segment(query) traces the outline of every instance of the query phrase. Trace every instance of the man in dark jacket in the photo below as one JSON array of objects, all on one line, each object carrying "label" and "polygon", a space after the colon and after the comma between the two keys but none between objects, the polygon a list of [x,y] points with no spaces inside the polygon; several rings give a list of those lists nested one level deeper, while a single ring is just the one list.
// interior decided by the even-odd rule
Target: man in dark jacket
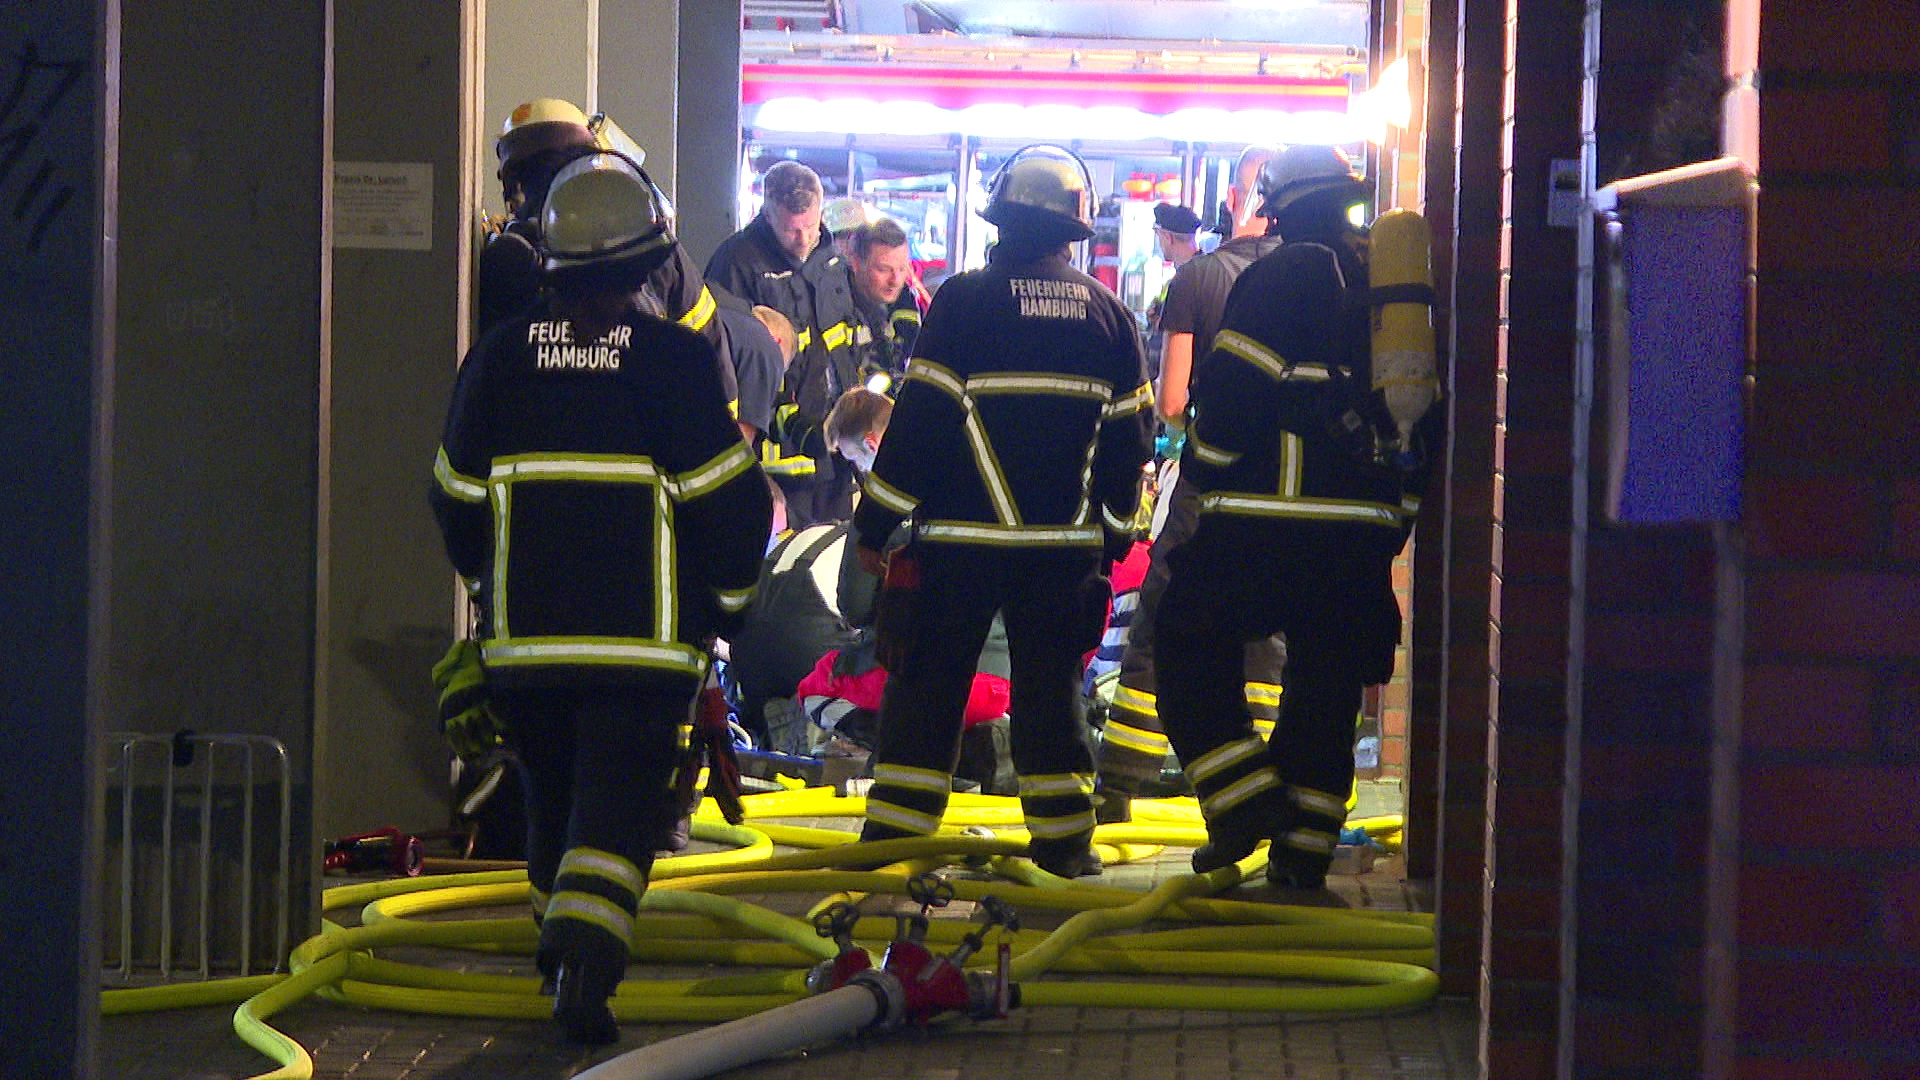
[{"label": "man in dark jacket", "polygon": [[[997,173],[984,216],[1001,229],[989,267],[950,278],[940,289],[924,323],[886,437],[873,462],[854,521],[863,563],[876,572],[893,531],[911,516],[910,544],[888,556],[891,581],[881,601],[882,637],[889,670],[863,840],[932,834],[945,812],[974,663],[996,611],[1002,614],[1010,652],[1014,758],[1033,860],[1044,869],[1068,878],[1102,871],[1093,849],[1092,764],[1075,707],[1081,658],[1099,642],[1109,601],[1105,565],[1130,548],[1149,436],[1150,394],[1139,335],[1129,311],[1102,285],[1070,264],[1067,245],[1091,235],[1092,194],[1082,165],[1063,149],[1036,146],[1016,155]],[[914,613],[903,628],[887,622],[910,594]],[[917,587],[908,592],[903,558],[917,567]]]},{"label": "man in dark jacket", "polygon": [[860,381],[853,337],[858,324],[848,269],[820,221],[822,190],[818,176],[799,162],[781,161],[769,169],[762,182],[764,201],[762,211],[750,224],[721,243],[706,266],[706,280],[747,301],[772,307],[788,318],[798,336],[799,350],[788,372],[769,447],[763,450],[762,462],[787,494],[789,519],[796,529],[820,520],[845,519],[851,511],[852,475],[824,442],[819,428],[837,396]]},{"label": "man in dark jacket", "polygon": [[[1269,162],[1263,173],[1264,215],[1285,243],[1244,270],[1232,288],[1221,329],[1198,368],[1193,393],[1195,416],[1180,466],[1199,496],[1197,531],[1168,557],[1169,576],[1155,622],[1160,716],[1200,800],[1211,841],[1193,854],[1193,869],[1202,873],[1236,862],[1270,839],[1268,880],[1288,887],[1319,888],[1335,851],[1353,775],[1352,737],[1363,688],[1390,678],[1402,619],[1391,586],[1391,564],[1409,534],[1429,470],[1428,456],[1416,451],[1383,455],[1395,432],[1372,388],[1367,305],[1367,235],[1350,224],[1349,209],[1364,198],[1365,186],[1336,147],[1296,145]],[[1284,631],[1288,647],[1287,685],[1274,737],[1264,744],[1254,732],[1242,688],[1242,644]],[[1419,434],[1430,444],[1441,414],[1429,410]]]},{"label": "man in dark jacket", "polygon": [[541,926],[537,963],[556,985],[554,1013],[574,1040],[605,1043],[618,1035],[606,1002],[624,973],[635,918],[657,848],[681,810],[673,791],[680,729],[709,662],[706,642],[735,625],[751,598],[769,526],[768,487],[729,416],[711,345],[691,331],[645,313],[635,295],[674,247],[670,215],[638,167],[618,154],[593,154],[561,169],[545,202],[543,240],[551,301],[500,323],[477,343],[460,369],[435,467],[431,499],[450,559],[484,612],[478,635],[493,699],[526,774],[530,895]]}]

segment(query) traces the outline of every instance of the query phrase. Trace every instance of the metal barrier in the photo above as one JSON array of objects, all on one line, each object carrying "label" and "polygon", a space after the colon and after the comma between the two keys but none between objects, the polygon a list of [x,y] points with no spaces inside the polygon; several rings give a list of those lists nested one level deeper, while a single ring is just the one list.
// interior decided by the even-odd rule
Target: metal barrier
[{"label": "metal barrier", "polygon": [[[173,734],[109,733],[108,744],[117,755],[106,763],[108,808],[117,792],[118,814],[109,812],[108,850],[107,887],[119,891],[117,908],[110,903],[106,962],[125,980],[154,967],[162,980],[176,979],[177,902],[182,892],[194,907],[191,967],[204,980],[215,972],[255,973],[256,915],[273,925],[265,950],[273,956],[271,971],[280,971],[290,951],[291,770],[285,745],[269,736],[183,732]],[[272,854],[262,852],[258,805],[264,796],[272,818]],[[231,929],[231,949],[216,956],[215,925]],[[194,874],[193,884],[183,890],[176,881],[177,869]],[[271,881],[262,882],[256,865],[271,864]]]}]

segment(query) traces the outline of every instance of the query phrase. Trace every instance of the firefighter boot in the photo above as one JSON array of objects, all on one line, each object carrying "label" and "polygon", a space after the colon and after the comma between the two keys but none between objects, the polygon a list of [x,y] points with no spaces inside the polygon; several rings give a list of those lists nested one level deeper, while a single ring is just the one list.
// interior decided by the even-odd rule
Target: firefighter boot
[{"label": "firefighter boot", "polygon": [[1065,879],[1098,875],[1104,872],[1104,864],[1091,845],[1091,832],[1057,840],[1029,840],[1028,857],[1041,869]]},{"label": "firefighter boot", "polygon": [[1274,826],[1280,807],[1274,792],[1266,789],[1207,820],[1208,842],[1194,850],[1191,859],[1193,872],[1204,874],[1236,863],[1252,854],[1261,842],[1274,834]]},{"label": "firefighter boot", "polygon": [[1347,810],[1340,796],[1292,784],[1287,790],[1282,809],[1274,820],[1267,872],[1268,881],[1275,886],[1309,890],[1322,889]]},{"label": "firefighter boot", "polygon": [[1095,819],[1098,824],[1128,823],[1132,821],[1131,810],[1132,794],[1114,787],[1106,786],[1095,792]]},{"label": "firefighter boot", "polygon": [[563,957],[557,964],[556,985],[552,1015],[560,1022],[569,1041],[589,1045],[605,1045],[618,1039],[618,1028],[608,1004],[622,973],[609,962],[579,955]]}]

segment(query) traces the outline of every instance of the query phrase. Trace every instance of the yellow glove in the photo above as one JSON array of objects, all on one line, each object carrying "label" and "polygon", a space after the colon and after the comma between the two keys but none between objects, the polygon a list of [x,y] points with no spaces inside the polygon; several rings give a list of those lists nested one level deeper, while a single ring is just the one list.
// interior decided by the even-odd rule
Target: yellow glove
[{"label": "yellow glove", "polygon": [[433,680],[439,692],[439,713],[443,735],[455,753],[462,758],[477,756],[501,745],[505,727],[487,700],[486,673],[479,644],[465,639],[455,642],[433,669]]}]

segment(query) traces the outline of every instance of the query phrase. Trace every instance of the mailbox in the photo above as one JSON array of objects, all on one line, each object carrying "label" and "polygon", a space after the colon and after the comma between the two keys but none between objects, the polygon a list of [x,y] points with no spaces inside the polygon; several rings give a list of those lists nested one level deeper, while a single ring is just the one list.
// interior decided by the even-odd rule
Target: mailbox
[{"label": "mailbox", "polygon": [[1755,182],[1743,160],[1727,158],[1620,181],[1596,192],[1595,210],[1603,216],[1608,325],[1604,443],[1607,467],[1606,503],[1609,516],[1618,523],[1656,525],[1734,521],[1739,519],[1752,301]]}]

